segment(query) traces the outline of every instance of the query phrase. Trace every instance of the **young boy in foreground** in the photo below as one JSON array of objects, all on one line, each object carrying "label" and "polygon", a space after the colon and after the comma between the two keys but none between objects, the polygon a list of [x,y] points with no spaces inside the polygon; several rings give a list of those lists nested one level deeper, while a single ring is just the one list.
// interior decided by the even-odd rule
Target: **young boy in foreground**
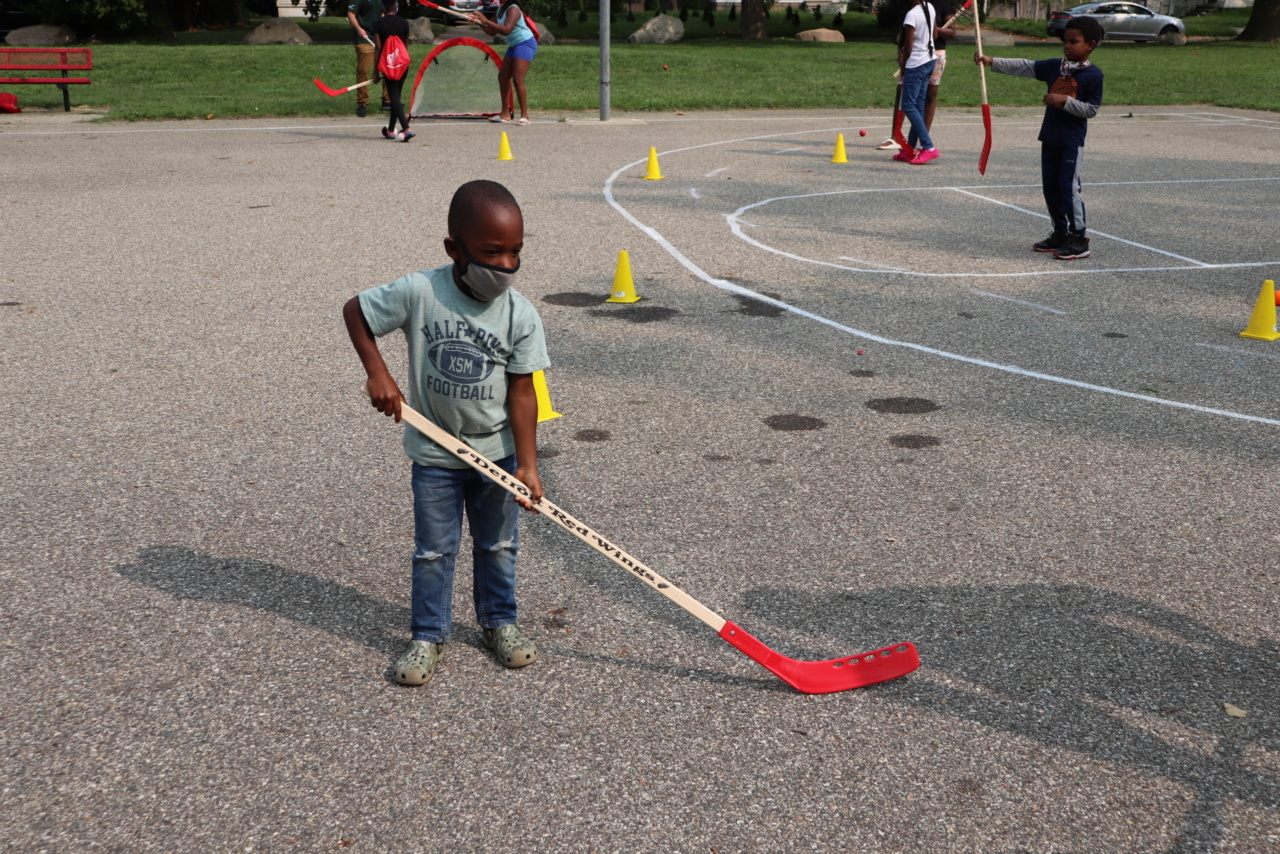
[{"label": "young boy in foreground", "polygon": [[[399,329],[408,344],[410,406],[525,483],[533,500],[519,503],[530,511],[543,495],[536,459],[537,403],[531,374],[549,366],[542,323],[530,301],[511,288],[523,245],[523,216],[507,188],[492,181],[473,181],[461,186],[452,197],[444,246],[452,264],[410,274],[384,286],[368,290],[344,304],[343,315],[350,338],[366,370],[372,406],[400,422],[401,391],[389,373],[374,339]],[[407,425],[403,445],[412,462],[415,532],[412,579],[411,642],[391,670],[396,682],[422,686],[432,678],[450,637],[453,580],[464,506],[473,540],[473,583],[476,614],[486,645],[506,667],[522,667],[536,660],[536,647],[518,628],[515,591],[519,509],[512,495]]]},{"label": "young boy in foreground", "polygon": [[1054,231],[1048,238],[1033,245],[1035,251],[1053,253],[1054,257],[1063,260],[1086,258],[1090,253],[1086,229],[1085,207],[1081,195],[1080,170],[1088,120],[1097,114],[1103,95],[1103,73],[1089,61],[1091,54],[1103,38],[1103,28],[1096,19],[1084,17],[1069,20],[1063,36],[1063,60],[994,59],[975,52],[975,63],[987,65],[997,72],[1042,80],[1050,85],[1043,100],[1046,110],[1038,139],[1042,144],[1042,181],[1044,194]]}]

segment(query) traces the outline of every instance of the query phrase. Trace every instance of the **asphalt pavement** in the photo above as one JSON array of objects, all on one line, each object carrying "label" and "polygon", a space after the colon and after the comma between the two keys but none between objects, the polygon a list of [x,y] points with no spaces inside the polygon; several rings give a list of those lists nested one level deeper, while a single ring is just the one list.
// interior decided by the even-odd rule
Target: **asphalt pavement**
[{"label": "asphalt pavement", "polygon": [[[1091,125],[1084,170],[1093,257],[1064,263],[1029,249],[1049,232],[1039,189],[1038,110],[998,110],[988,172],[975,169],[984,134],[977,110],[942,110],[934,127],[943,158],[915,168],[877,150],[888,116],[838,111],[539,116],[531,127],[506,126],[516,160],[497,162],[499,128],[485,121],[417,122],[411,144],[382,141],[374,118],[91,124],[50,112],[0,120],[0,531],[0,847],[13,851],[1134,852],[1275,852],[1280,846],[1280,544],[1275,511],[1280,453],[1280,344],[1242,338],[1264,279],[1277,279],[1280,158],[1275,115],[1207,107],[1108,108]],[[536,304],[548,331],[553,419],[540,425],[541,469],[548,496],[713,609],[789,657],[821,660],[911,640],[924,665],[896,682],[819,697],[796,693],[688,615],[542,518],[523,518],[520,620],[542,649],[535,666],[508,672],[481,648],[464,573],[458,582],[455,637],[431,685],[405,689],[386,674],[406,638],[412,501],[397,428],[368,407],[339,309],[356,292],[444,262],[445,209],[456,186],[479,176],[505,182],[524,206],[527,248],[517,287]],[[605,304],[624,248],[641,302]],[[649,147],[659,151],[663,180],[643,180]],[[393,370],[403,376],[403,347],[387,339]],[[830,162],[842,132],[850,163]]]}]

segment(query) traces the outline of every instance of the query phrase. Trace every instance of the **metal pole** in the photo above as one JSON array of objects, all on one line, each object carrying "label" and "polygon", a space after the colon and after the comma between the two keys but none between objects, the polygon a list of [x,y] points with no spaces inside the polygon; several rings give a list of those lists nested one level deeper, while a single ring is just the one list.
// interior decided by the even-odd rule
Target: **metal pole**
[{"label": "metal pole", "polygon": [[610,0],[600,0],[599,25],[600,81],[599,111],[601,121],[608,121],[610,117],[610,85],[611,81],[610,68]]}]

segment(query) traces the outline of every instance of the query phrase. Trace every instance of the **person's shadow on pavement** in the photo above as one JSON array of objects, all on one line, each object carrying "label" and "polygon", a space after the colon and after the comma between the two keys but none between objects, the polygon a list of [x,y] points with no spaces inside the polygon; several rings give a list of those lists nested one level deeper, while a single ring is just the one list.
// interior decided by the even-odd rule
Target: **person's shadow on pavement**
[{"label": "person's shadow on pavement", "polygon": [[[391,664],[401,653],[408,639],[409,609],[363,593],[354,587],[304,574],[266,561],[212,556],[179,546],[152,546],[140,550],[136,562],[116,567],[120,575],[180,599],[237,605],[286,618],[300,624],[360,643],[388,657],[386,676],[390,680]],[[769,676],[746,678],[717,671],[557,647],[553,644],[543,648],[559,656],[616,667],[623,667],[724,684],[740,684],[768,690],[791,691],[788,687]],[[454,624],[451,643],[463,643],[480,650],[485,649],[479,628]],[[712,635],[707,643],[721,644]]]},{"label": "person's shadow on pavement", "polygon": [[182,599],[233,604],[273,613],[296,622],[359,643],[388,656],[399,655],[408,637],[398,632],[409,624],[409,609],[368,595],[350,586],[296,572],[265,561],[215,557],[177,546],[154,546],[140,550],[136,562],[115,568],[120,575]]},{"label": "person's shadow on pavement", "polygon": [[[1280,657],[1274,644],[1246,647],[1183,615],[1124,595],[1079,585],[1028,584],[1004,586],[892,587],[864,593],[810,594],[787,589],[759,588],[744,595],[744,604],[755,616],[812,638],[852,638],[866,642],[868,628],[881,640],[908,640],[917,644],[924,668],[952,683],[916,676],[877,686],[879,696],[960,718],[1105,761],[1160,775],[1185,787],[1196,796],[1170,854],[1212,851],[1223,838],[1222,815],[1229,801],[1237,800],[1259,809],[1280,809],[1280,779],[1247,763],[1265,751],[1280,751]],[[1227,716],[1224,702],[1250,712],[1244,719]],[[1199,746],[1177,743],[1177,732],[1191,733]],[[811,651],[793,650],[789,655],[818,658]]]}]

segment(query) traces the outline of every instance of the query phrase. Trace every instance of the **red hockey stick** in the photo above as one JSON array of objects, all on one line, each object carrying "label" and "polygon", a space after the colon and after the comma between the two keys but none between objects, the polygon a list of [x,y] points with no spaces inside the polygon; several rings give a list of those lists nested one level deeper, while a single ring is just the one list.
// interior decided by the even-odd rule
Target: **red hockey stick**
[{"label": "red hockey stick", "polygon": [[[990,109],[985,78],[985,64],[979,64],[980,74],[982,112],[985,135],[984,144],[979,158],[978,167],[980,174],[984,175],[992,145],[993,133]],[[980,16],[976,7],[974,14],[977,53],[982,56]]]},{"label": "red hockey stick", "polygon": [[905,118],[905,113],[900,109],[902,88],[902,80],[899,73],[897,76],[897,84],[896,105],[893,116],[891,132],[891,138],[898,143],[900,147],[905,149],[907,146],[907,141],[902,131]]},{"label": "red hockey stick", "polygon": [[313,82],[322,92],[331,97],[335,97],[362,87],[368,85],[371,81],[368,80],[339,89],[333,89],[324,84],[318,77]]},{"label": "red hockey stick", "polygon": [[[813,694],[839,692],[894,679],[918,669],[920,662],[914,645],[905,642],[870,652],[823,661],[802,661],[789,658],[774,651],[742,629],[714,612],[544,497],[535,506],[538,511],[708,625],[723,639],[800,692]],[[523,483],[411,408],[402,400],[400,409],[403,420],[461,460],[516,496],[529,500],[529,492]]]}]

